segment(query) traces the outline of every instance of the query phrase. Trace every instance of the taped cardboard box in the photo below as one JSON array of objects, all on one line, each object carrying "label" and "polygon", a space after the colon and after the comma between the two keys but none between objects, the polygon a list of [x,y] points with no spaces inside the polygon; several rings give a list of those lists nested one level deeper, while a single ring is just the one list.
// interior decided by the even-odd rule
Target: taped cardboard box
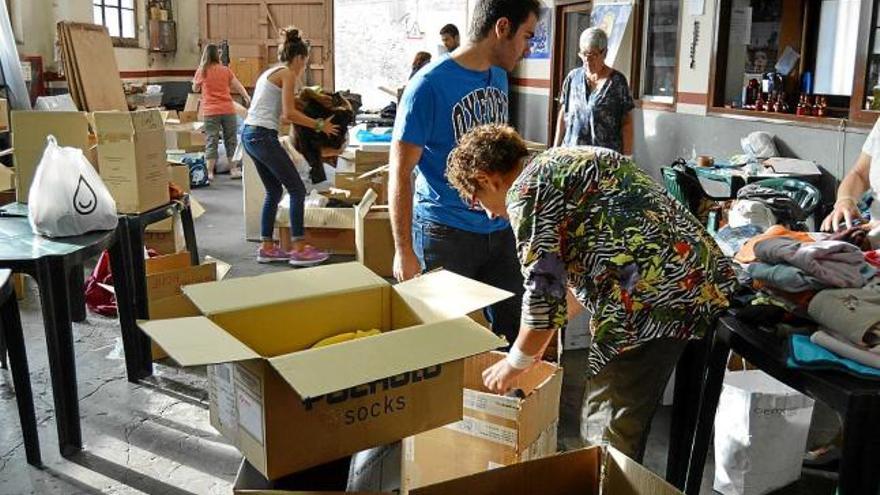
[{"label": "taped cardboard box", "polygon": [[456,494],[479,495],[535,495],[683,495],[680,491],[652,472],[613,448],[596,446],[512,465],[410,491],[410,495],[443,495]]},{"label": "taped cardboard box", "polygon": [[60,146],[79,147],[85,154],[89,149],[89,123],[85,112],[13,111],[11,115],[13,156],[17,175],[16,188],[17,202],[27,203],[29,191],[38,165],[45,149],[47,136],[53,135]]},{"label": "taped cardboard box", "polygon": [[200,122],[176,123],[165,122],[165,148],[168,150],[182,150],[186,152],[195,152],[204,151],[206,144],[206,135],[202,132],[204,124]]},{"label": "taped cardboard box", "polygon": [[[319,208],[307,207],[304,214],[305,230],[305,241],[316,247],[338,255],[356,255],[355,240],[355,208]],[[282,206],[279,210],[276,219],[281,248],[286,250],[290,250],[289,210]]]},{"label": "taped cardboard box", "polygon": [[98,157],[101,177],[115,200],[120,213],[142,213],[169,203],[170,199],[167,183],[167,165],[163,143],[164,137],[164,128],[159,110],[144,110],[132,112],[95,112],[94,116],[98,145]]},{"label": "taped cardboard box", "polygon": [[517,379],[511,387],[524,391],[525,398],[502,396],[490,393],[483,387],[482,372],[505,358],[505,354],[494,352],[473,357],[465,360],[464,416],[462,421],[404,439],[403,454],[402,484],[404,491],[478,473],[499,467],[556,454],[556,430],[563,372],[558,366],[545,362],[539,363]]},{"label": "taped cardboard box", "polygon": [[[142,329],[182,366],[208,365],[211,422],[267,479],[271,480],[462,419],[464,358],[506,345],[504,341],[463,315],[509,297],[508,293],[443,270],[393,286],[358,263],[346,263],[183,287],[183,292],[205,316],[139,323]],[[320,340],[341,333],[368,329],[382,329],[379,335],[314,349],[310,348]]]},{"label": "taped cardboard box", "polygon": [[385,277],[393,277],[393,259],[395,251],[389,211],[387,206],[376,206],[374,203],[377,197],[374,191],[368,190],[363,199],[355,208],[356,221],[355,230],[356,259],[378,275]]}]

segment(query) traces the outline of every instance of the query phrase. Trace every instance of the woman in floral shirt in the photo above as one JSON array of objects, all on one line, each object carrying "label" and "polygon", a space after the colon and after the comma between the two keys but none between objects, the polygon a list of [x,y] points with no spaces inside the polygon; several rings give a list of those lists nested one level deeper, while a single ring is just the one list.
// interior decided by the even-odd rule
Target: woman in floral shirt
[{"label": "woman in floral shirt", "polygon": [[582,438],[588,443],[609,443],[638,460],[642,454],[647,430],[668,379],[688,339],[701,337],[728,305],[728,297],[736,284],[732,267],[697,220],[631,161],[616,152],[596,147],[557,148],[541,154],[526,164],[527,151],[523,140],[509,126],[483,126],[465,136],[450,156],[447,173],[450,183],[476,207],[482,207],[489,215],[509,217],[514,232],[525,282],[521,330],[508,358],[483,373],[487,388],[503,394],[515,378],[534,363],[558,328],[564,328],[570,315],[584,305],[591,313],[590,327],[593,337],[582,428]]}]

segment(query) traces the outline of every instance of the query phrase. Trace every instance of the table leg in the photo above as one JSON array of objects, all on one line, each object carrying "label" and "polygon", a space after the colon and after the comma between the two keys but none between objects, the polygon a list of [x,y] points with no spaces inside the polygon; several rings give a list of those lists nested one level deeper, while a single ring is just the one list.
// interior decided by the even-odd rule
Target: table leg
[{"label": "table leg", "polygon": [[127,377],[130,382],[136,383],[141,379],[152,375],[152,366],[150,350],[150,341],[140,330],[137,326],[136,308],[133,295],[133,288],[134,278],[131,274],[131,252],[128,242],[127,232],[128,226],[124,219],[120,219],[120,224],[117,230],[116,239],[110,249],[110,260],[113,277],[126,364]]},{"label": "table leg", "polygon": [[71,316],[71,320],[75,322],[82,322],[86,320],[87,313],[86,311],[84,291],[84,269],[81,263],[71,267],[68,274],[69,292],[69,308]]},{"label": "table leg", "polygon": [[191,265],[195,266],[200,264],[200,259],[198,251],[197,242],[195,233],[191,207],[188,204],[180,213],[181,222],[183,230],[186,245],[191,257]]},{"label": "table leg", "polygon": [[39,286],[46,337],[60,451],[64,457],[72,455],[81,450],[82,446],[72,326],[68,304],[68,282],[67,271],[63,259],[59,257],[48,257],[40,261],[37,266],[37,281]]},{"label": "table leg", "polygon": [[12,375],[26,455],[27,463],[37,466],[42,465],[35,411],[22,326],[16,297],[13,293],[0,309],[0,318],[2,322],[0,326],[0,339],[4,339],[8,348]]},{"label": "table leg", "polygon": [[730,351],[729,345],[720,339],[716,332],[713,337],[706,362],[705,374],[703,379],[697,415],[693,433],[693,438],[685,483],[685,494],[690,495],[699,495],[702,482],[702,477],[705,465],[714,424],[714,419],[723,384],[723,380]]},{"label": "table leg", "polygon": [[702,378],[705,368],[707,350],[713,339],[713,333],[709,332],[703,339],[689,342],[676,368],[673,405],[672,410],[666,477],[667,481],[677,487],[682,488],[686,479],[688,459],[692,443],[698,409]]},{"label": "table leg", "polygon": [[[7,347],[6,339],[4,334],[2,321],[0,324],[0,369],[7,369],[8,365],[7,356]],[[16,297],[14,293],[12,297]]]},{"label": "table leg", "polygon": [[877,421],[880,416],[880,399],[859,397],[851,400],[844,417],[843,444],[838,481],[840,495],[869,494],[875,494],[880,493],[880,471],[877,467],[877,461],[880,457],[880,425]]},{"label": "table leg", "polygon": [[[131,290],[135,319],[149,319],[148,296],[148,289],[146,279],[146,266],[144,258],[144,234],[143,227],[138,221],[129,221],[127,225],[127,238],[130,261],[129,266],[132,286]],[[139,356],[141,362],[139,366],[141,373],[149,371],[142,378],[152,375],[152,361],[150,347],[150,339],[138,329],[135,328],[137,342],[134,347]]]}]

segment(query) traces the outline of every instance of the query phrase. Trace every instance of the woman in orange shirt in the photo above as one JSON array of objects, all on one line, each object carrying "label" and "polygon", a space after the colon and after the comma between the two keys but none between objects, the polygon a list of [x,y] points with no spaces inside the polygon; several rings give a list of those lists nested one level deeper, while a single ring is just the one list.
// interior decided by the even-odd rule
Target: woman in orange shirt
[{"label": "woman in orange shirt", "polygon": [[218,146],[221,133],[231,168],[231,179],[241,179],[241,169],[239,164],[233,162],[233,157],[237,144],[237,118],[231,93],[233,89],[241,95],[246,105],[250,105],[250,96],[229,68],[220,63],[220,54],[218,46],[214,44],[208,44],[204,50],[199,67],[193,80],[192,88],[194,92],[201,92],[201,112],[204,118],[206,137],[206,162],[209,180],[213,180],[215,168],[218,157]]}]

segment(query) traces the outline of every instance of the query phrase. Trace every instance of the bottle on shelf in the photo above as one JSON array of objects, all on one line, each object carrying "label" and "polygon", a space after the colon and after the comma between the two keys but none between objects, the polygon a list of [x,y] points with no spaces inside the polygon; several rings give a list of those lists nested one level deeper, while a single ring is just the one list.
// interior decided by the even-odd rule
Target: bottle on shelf
[{"label": "bottle on shelf", "polygon": [[763,97],[763,93],[758,93],[758,96],[755,102],[755,108],[753,108],[757,111],[765,111],[765,101]]},{"label": "bottle on shelf", "polygon": [[815,96],[814,101],[812,107],[812,115],[815,116],[820,116],[818,117],[824,116],[824,112],[821,107],[821,96]]},{"label": "bottle on shelf", "polygon": [[798,116],[804,116],[805,114],[805,95],[801,94],[798,101],[796,108],[795,114]]},{"label": "bottle on shelf", "polygon": [[823,117],[827,116],[827,100],[825,96],[822,96],[819,103],[819,107],[818,111],[817,116]]}]

